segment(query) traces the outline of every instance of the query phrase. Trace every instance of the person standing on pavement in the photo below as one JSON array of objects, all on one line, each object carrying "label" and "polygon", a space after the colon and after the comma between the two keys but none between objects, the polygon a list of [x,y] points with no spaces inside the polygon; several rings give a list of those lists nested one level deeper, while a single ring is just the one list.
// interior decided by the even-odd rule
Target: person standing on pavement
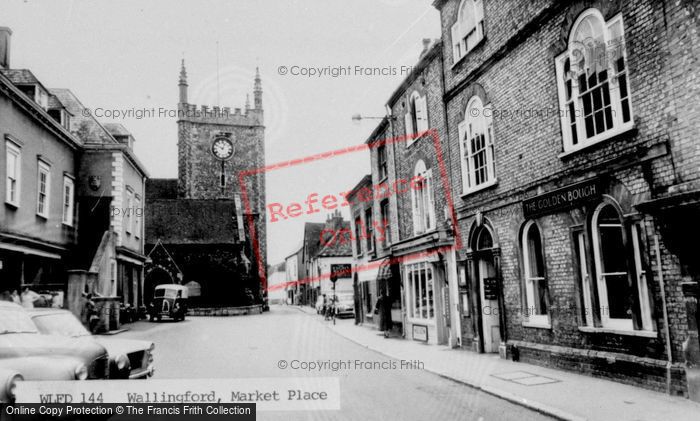
[{"label": "person standing on pavement", "polygon": [[391,314],[391,302],[390,298],[386,295],[386,289],[383,288],[380,293],[379,297],[376,304],[376,311],[379,317],[379,328],[383,333],[385,338],[389,337],[393,324]]}]

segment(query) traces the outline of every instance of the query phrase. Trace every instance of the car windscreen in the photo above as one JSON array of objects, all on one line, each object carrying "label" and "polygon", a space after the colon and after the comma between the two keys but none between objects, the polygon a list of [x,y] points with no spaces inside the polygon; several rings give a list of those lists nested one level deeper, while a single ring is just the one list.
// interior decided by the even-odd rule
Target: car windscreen
[{"label": "car windscreen", "polygon": [[177,294],[177,290],[167,289],[157,289],[154,294],[155,298],[172,298],[170,299],[176,298]]},{"label": "car windscreen", "polygon": [[48,334],[73,337],[86,336],[90,335],[89,331],[84,327],[76,317],[69,313],[65,313],[61,314],[54,314],[38,315],[33,317],[33,320],[41,333]]},{"label": "car windscreen", "polygon": [[28,314],[23,309],[5,308],[0,308],[0,334],[9,333],[37,333],[37,329]]}]

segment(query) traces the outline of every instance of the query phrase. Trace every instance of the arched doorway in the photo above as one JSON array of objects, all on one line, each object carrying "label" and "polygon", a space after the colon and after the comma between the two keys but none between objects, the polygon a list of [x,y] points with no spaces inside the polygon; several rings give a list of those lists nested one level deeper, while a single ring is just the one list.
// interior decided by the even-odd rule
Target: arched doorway
[{"label": "arched doorway", "polygon": [[155,286],[163,284],[170,284],[175,283],[170,273],[165,269],[159,266],[155,266],[146,273],[144,284],[144,302],[147,306],[150,303],[153,297]]}]

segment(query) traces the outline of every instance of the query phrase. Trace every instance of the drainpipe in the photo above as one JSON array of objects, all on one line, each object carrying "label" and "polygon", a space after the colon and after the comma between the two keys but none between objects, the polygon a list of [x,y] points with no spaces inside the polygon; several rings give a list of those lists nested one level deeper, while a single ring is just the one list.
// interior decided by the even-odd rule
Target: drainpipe
[{"label": "drainpipe", "polygon": [[656,263],[660,287],[662,302],[662,307],[664,323],[664,331],[666,339],[666,351],[667,355],[666,372],[666,381],[667,393],[671,394],[671,377],[672,355],[672,348],[671,344],[669,322],[665,289],[665,284],[663,274],[658,234],[654,234],[654,246],[656,257]]}]

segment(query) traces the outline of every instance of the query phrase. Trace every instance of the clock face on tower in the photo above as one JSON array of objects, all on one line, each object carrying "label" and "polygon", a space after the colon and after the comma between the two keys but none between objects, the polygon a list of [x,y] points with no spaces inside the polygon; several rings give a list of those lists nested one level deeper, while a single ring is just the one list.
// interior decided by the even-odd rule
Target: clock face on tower
[{"label": "clock face on tower", "polygon": [[227,138],[218,138],[213,141],[212,147],[212,152],[218,159],[225,160],[229,159],[232,157],[234,150],[232,142]]}]

